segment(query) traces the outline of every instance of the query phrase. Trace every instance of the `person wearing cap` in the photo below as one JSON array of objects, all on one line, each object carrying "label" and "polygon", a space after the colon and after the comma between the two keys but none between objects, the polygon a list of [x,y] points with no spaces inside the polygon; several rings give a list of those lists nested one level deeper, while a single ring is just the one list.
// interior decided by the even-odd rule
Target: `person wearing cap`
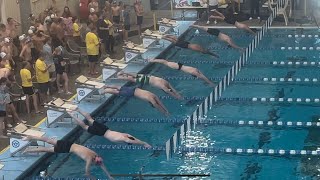
[{"label": "person wearing cap", "polygon": [[26,39],[24,45],[23,43],[22,49],[19,56],[23,61],[26,61],[31,62],[32,60],[31,45],[32,47],[31,39],[29,38],[24,38]]},{"label": "person wearing cap", "polygon": [[140,36],[141,34],[141,29],[143,22],[143,18],[144,10],[143,6],[141,2],[141,0],[136,0],[134,6],[134,7],[136,14],[137,18],[138,32]]},{"label": "person wearing cap", "polygon": [[25,136],[22,140],[29,141],[35,140],[38,141],[42,141],[47,143],[53,145],[53,147],[41,147],[41,146],[34,148],[28,148],[23,152],[26,153],[37,153],[41,152],[54,153],[73,153],[82,159],[86,162],[85,169],[85,174],[88,178],[92,179],[96,179],[92,176],[91,177],[90,169],[91,165],[95,165],[100,167],[104,172],[108,178],[114,180],[108,171],[103,162],[103,161],[102,157],[98,155],[98,154],[86,147],[66,140],[57,140],[52,138],[44,137],[29,136]]},{"label": "person wearing cap", "polygon": [[92,24],[94,23],[90,23],[88,27],[90,28],[90,32],[87,33],[85,39],[87,51],[89,64],[89,74],[92,75],[97,75],[98,73],[96,70],[96,63],[98,62],[99,54],[100,43],[98,38],[96,34],[95,33],[95,26]]},{"label": "person wearing cap", "polygon": [[117,6],[116,0],[115,2],[114,0],[111,8],[112,12],[113,23],[118,24],[120,24],[120,14],[121,8],[118,4]]},{"label": "person wearing cap", "polygon": [[89,20],[89,22],[91,22],[95,24],[97,23],[98,19],[99,19],[97,14],[94,9],[95,8],[90,8],[90,13],[88,18]]},{"label": "person wearing cap", "polygon": [[54,14],[52,14],[51,17],[52,21],[53,21],[50,27],[50,30],[49,30],[51,38],[52,38],[52,44],[54,48],[60,46],[64,45],[63,44],[62,39],[63,37],[61,35],[61,31],[63,32],[63,36],[64,34],[63,30],[61,26],[61,22],[62,20]]},{"label": "person wearing cap", "polygon": [[91,8],[93,8],[95,13],[98,13],[99,11],[99,2],[96,0],[92,0],[88,5],[89,10],[91,10]]},{"label": "person wearing cap", "polygon": [[32,81],[34,77],[34,76],[31,75],[31,70],[32,68],[29,62],[28,61],[24,61],[23,63],[22,61],[22,68],[20,71],[20,75],[22,83],[22,88],[23,92],[26,96],[26,103],[27,113],[30,114],[30,95],[32,98],[33,103],[36,113],[41,113],[41,111],[39,111],[38,103],[38,99],[36,94],[35,94],[33,85]]},{"label": "person wearing cap", "polygon": [[28,21],[29,19],[30,26],[34,26],[36,22],[35,23],[36,20],[35,15],[31,13],[30,15],[29,13]]},{"label": "person wearing cap", "polygon": [[[55,48],[53,54],[53,60],[55,64],[55,70],[57,79],[56,80],[57,85],[58,89],[58,93],[62,93],[61,84],[65,93],[69,95],[73,93],[69,92],[69,80],[68,76],[66,72],[66,62],[63,57],[62,54],[62,48],[61,46]],[[61,80],[63,80],[64,84],[62,84]]]},{"label": "person wearing cap", "polygon": [[39,57],[36,61],[35,65],[35,69],[37,82],[39,86],[39,90],[40,96],[42,100],[43,103],[47,103],[48,97],[47,98],[47,94],[49,87],[49,71],[48,71],[51,67],[51,65],[47,65],[44,58],[45,54],[42,52],[41,52]]}]

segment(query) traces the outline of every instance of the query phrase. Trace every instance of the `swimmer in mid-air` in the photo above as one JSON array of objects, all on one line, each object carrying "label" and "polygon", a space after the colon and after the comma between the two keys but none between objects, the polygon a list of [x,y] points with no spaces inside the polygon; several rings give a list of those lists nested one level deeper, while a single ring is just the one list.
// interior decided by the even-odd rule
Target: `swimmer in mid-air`
[{"label": "swimmer in mid-air", "polygon": [[135,74],[125,73],[121,71],[117,74],[117,78],[119,79],[126,80],[140,84],[140,86],[147,85],[149,84],[154,87],[158,88],[162,90],[166,93],[172,96],[177,99],[181,100],[182,98],[182,96],[173,88],[169,82],[161,78],[151,75],[139,74]]},{"label": "swimmer in mid-air", "polygon": [[47,143],[53,145],[53,147],[44,147],[28,148],[23,152],[26,153],[44,152],[53,153],[73,153],[85,161],[86,161],[85,171],[85,175],[90,178],[95,179],[95,178],[90,175],[90,166],[93,164],[99,166],[105,173],[108,177],[108,178],[113,180],[113,179],[103,163],[103,159],[98,154],[84,146],[80,145],[64,140],[57,140],[45,137],[27,136],[26,136],[22,138],[25,141],[31,141],[33,140],[38,141],[42,141]]},{"label": "swimmer in mid-air", "polygon": [[228,44],[232,47],[241,51],[245,50],[244,49],[236,45],[231,38],[227,35],[223,33],[219,30],[214,28],[209,28],[197,25],[191,25],[191,26],[196,28],[201,29],[212,35],[217,37],[220,40]]},{"label": "swimmer in mid-air", "polygon": [[254,35],[255,35],[255,32],[249,28],[249,26],[243,23],[238,22],[234,16],[235,15],[230,13],[227,15],[226,16],[216,10],[213,10],[213,12],[217,15],[212,15],[208,18],[212,19],[216,19],[224,21],[229,24],[233,25],[238,28],[241,29],[242,29]]},{"label": "swimmer in mid-air", "polygon": [[[68,114],[74,119],[75,119],[79,126],[80,126],[85,130],[91,134],[99,136],[102,136],[112,142],[124,142],[130,144],[135,144],[142,145],[147,148],[152,148],[149,144],[138,139],[129,134],[119,132],[110,130],[108,127],[103,124],[96,121],[91,117],[91,115],[77,108],[75,111],[68,111]],[[76,110],[78,112],[82,115],[87,119],[89,125],[87,125],[81,120],[73,114]]]},{"label": "swimmer in mid-air", "polygon": [[116,95],[121,95],[119,96],[130,98],[135,96],[136,97],[142,100],[149,102],[152,106],[153,107],[159,110],[159,111],[167,116],[169,116],[169,112],[160,100],[156,95],[148,91],[141,89],[137,87],[115,86],[106,85],[104,91],[104,93],[108,93]]},{"label": "swimmer in mid-air", "polygon": [[197,44],[193,44],[187,41],[181,40],[179,40],[176,36],[172,35],[165,35],[161,38],[167,40],[175,44],[175,46],[182,48],[186,48],[191,49],[191,50],[200,52],[204,54],[208,54],[214,57],[219,58],[219,55],[218,55],[214,53],[204,49],[204,48]]},{"label": "swimmer in mid-air", "polygon": [[202,72],[201,72],[196,68],[189,66],[184,65],[181,63],[172,62],[162,59],[150,59],[149,62],[155,63],[159,63],[167,66],[173,69],[179,70],[189,74],[203,80],[211,86],[214,87],[214,83],[209,80],[206,76],[204,76]]}]

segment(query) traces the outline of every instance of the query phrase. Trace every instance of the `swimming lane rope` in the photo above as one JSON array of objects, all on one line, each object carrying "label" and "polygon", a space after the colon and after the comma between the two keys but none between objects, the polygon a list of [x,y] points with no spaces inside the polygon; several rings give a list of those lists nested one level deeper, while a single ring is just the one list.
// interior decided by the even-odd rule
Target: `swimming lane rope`
[{"label": "swimming lane rope", "polygon": [[[270,78],[264,77],[258,78],[260,77],[252,78],[248,77],[250,78],[235,78],[234,81],[239,82],[262,82],[260,81],[267,82],[284,82],[301,83],[318,83],[320,80],[320,78]],[[164,76],[160,78],[162,78],[168,80],[198,80],[198,78],[189,76]],[[210,80],[215,81],[220,81],[224,78],[214,77],[213,78],[209,78]]]},{"label": "swimming lane rope", "polygon": [[[223,125],[239,127],[246,126],[268,127],[273,127],[304,128],[320,128],[320,122],[312,122],[290,121],[268,121],[246,120],[248,121],[242,120],[224,120],[208,119],[208,118],[204,120],[199,119],[197,123],[197,124],[210,125]],[[135,122],[144,123],[181,123],[185,122],[185,118],[177,119],[153,118],[134,118],[118,117],[120,118],[97,117],[96,120],[99,120],[105,122],[126,122],[137,123]]]},{"label": "swimming lane rope", "polygon": [[[264,65],[283,66],[287,66],[291,67],[300,66],[316,66],[320,65],[320,62],[310,61],[311,62],[307,61],[259,61],[255,62],[253,61],[249,61],[244,64],[249,65]],[[195,61],[189,60],[179,60],[180,63],[191,64],[205,64],[224,65],[232,65],[236,62],[232,61],[220,61],[202,60],[193,60]]]},{"label": "swimming lane rope", "polygon": [[[283,156],[289,155],[294,156],[310,156],[308,155],[316,156],[320,156],[320,151],[314,150],[296,150],[274,149],[256,149],[248,148],[250,149],[242,148],[229,148],[207,147],[188,147],[180,146],[176,148],[180,152],[197,152],[201,153],[226,154],[250,155],[254,154],[257,155],[257,154],[261,155],[272,156],[276,155]],[[141,146],[131,145],[114,145],[92,144],[86,144],[85,146],[91,149],[102,150],[130,150],[161,151],[165,151],[167,147],[163,146],[154,146],[151,148],[146,148]]]}]

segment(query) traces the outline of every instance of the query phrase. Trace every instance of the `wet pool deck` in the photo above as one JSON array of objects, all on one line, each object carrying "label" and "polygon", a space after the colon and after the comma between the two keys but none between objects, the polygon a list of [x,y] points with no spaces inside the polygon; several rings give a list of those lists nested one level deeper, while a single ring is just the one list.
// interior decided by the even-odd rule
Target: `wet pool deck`
[{"label": "wet pool deck", "polygon": [[[20,176],[31,167],[35,165],[41,158],[45,154],[35,155],[22,155],[18,154],[14,157],[10,157],[10,152],[7,147],[0,156],[0,161],[4,166],[0,172],[0,177],[6,180],[10,180],[19,178],[23,178]],[[54,137],[58,139],[62,139],[64,137],[73,130],[77,126],[63,127],[47,128],[45,124],[45,119],[41,120],[36,126],[40,127],[46,134],[44,136],[50,137]],[[98,109],[102,107],[111,96],[112,95],[106,95],[102,100],[90,101],[82,100],[78,105],[80,108],[90,113],[94,112]],[[143,55],[144,58],[148,57],[152,58],[157,56],[161,54],[164,50],[168,48],[171,44],[170,42],[161,40],[159,43],[165,45],[161,48],[152,48],[145,52]],[[133,73],[137,73],[146,67],[147,63],[135,62],[131,62],[124,71],[132,72]],[[194,23],[193,21],[179,21],[178,23],[179,35],[183,34],[188,29],[190,25]],[[122,85],[126,83],[122,81],[111,80],[106,82],[111,85]],[[47,147],[51,145],[46,144]]]}]

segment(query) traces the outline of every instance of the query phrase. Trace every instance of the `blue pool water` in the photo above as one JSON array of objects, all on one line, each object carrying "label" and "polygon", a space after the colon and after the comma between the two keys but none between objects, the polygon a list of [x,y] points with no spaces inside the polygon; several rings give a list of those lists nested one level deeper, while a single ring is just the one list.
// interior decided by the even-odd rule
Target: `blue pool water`
[{"label": "blue pool water", "polygon": [[[221,101],[214,104],[208,113],[202,124],[198,124],[195,129],[189,133],[182,146],[191,147],[244,148],[316,150],[320,142],[318,129],[308,128],[242,127],[221,125],[205,124],[208,120],[235,121],[243,120],[270,121],[317,122],[320,116],[320,105],[313,103],[283,103],[232,101]],[[210,173],[211,177],[201,178],[204,179],[317,179],[320,169],[319,158],[313,157],[270,156],[252,155],[214,154],[206,153],[182,152],[174,154],[172,159],[166,160],[165,152],[161,151],[117,150],[96,150],[104,159],[109,170],[115,174],[134,174],[140,172],[154,174],[160,173],[191,174]],[[289,33],[293,35],[301,33],[300,30],[270,30],[248,61],[255,62],[289,61],[294,58],[298,61],[314,61],[319,62],[320,51],[294,50],[281,50],[280,47],[315,47],[320,46],[320,38],[288,38]],[[320,82],[257,82],[241,81],[239,82],[232,82],[222,95],[223,98],[281,97],[286,98],[319,98]],[[167,51],[166,57],[173,61],[223,61],[234,62],[239,59],[240,53],[233,49],[220,49],[227,46],[214,38],[200,31],[200,35],[195,35],[192,29],[185,37],[192,42],[198,43],[216,51],[221,58],[217,59],[188,50],[173,48]],[[155,146],[164,144],[180,126],[176,123],[151,123],[109,122],[107,126],[117,131],[129,133]],[[307,67],[301,66],[297,67],[264,65],[246,65],[235,78],[320,78],[319,66]],[[132,98],[124,103],[118,108],[108,106],[99,113],[96,117],[141,118],[164,118],[159,112],[140,100]],[[58,177],[82,177],[84,173],[84,163],[73,155],[59,155],[48,169],[49,176]],[[200,80],[170,80],[171,84],[185,97],[206,97],[213,90]],[[179,101],[171,99],[161,100],[171,113],[170,118],[184,119],[192,113],[201,101]],[[231,67],[231,65],[200,64],[189,64],[198,68],[209,78],[223,77]],[[238,45],[245,47],[250,43],[253,37],[239,30],[229,30],[221,30],[231,36]],[[148,73],[161,77],[183,77],[187,75],[160,65],[156,65]],[[78,141],[87,144],[111,144],[101,137],[91,137],[87,133],[83,133]],[[167,96],[163,91],[147,86],[143,88],[153,92],[159,96]],[[92,169],[92,174],[104,179],[103,173],[96,167]],[[319,35],[319,30],[304,30],[303,34]],[[123,102],[123,98],[116,98],[113,106]]]}]

